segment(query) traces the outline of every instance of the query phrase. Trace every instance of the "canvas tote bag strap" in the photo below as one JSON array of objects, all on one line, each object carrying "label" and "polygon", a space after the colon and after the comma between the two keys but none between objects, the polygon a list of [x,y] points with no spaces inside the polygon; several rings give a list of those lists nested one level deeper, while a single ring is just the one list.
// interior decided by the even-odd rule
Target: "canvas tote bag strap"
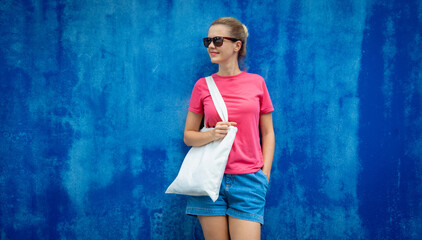
[{"label": "canvas tote bag strap", "polygon": [[207,76],[206,79],[207,85],[213,101],[216,109],[220,117],[223,121],[228,121],[228,114],[226,106],[224,101],[215,83],[215,82],[211,76]]}]

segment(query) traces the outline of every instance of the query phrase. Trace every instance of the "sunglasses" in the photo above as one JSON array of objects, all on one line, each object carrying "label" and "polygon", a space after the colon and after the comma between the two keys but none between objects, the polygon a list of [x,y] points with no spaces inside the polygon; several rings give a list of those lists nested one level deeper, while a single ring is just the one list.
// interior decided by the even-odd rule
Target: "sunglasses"
[{"label": "sunglasses", "polygon": [[212,41],[214,45],[216,47],[221,47],[223,44],[224,39],[230,40],[234,42],[239,41],[241,40],[235,38],[225,37],[216,36],[216,37],[211,38],[209,37],[203,38],[203,42],[205,47],[208,48]]}]

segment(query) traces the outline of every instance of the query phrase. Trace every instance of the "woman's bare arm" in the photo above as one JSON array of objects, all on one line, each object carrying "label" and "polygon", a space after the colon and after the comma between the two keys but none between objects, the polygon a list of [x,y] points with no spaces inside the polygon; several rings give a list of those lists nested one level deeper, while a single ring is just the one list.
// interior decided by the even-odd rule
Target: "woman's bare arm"
[{"label": "woman's bare arm", "polygon": [[186,145],[191,146],[202,146],[219,139],[224,138],[228,131],[228,126],[234,126],[237,124],[234,122],[218,122],[215,127],[215,129],[205,132],[199,132],[200,125],[204,114],[200,114],[189,111],[186,120],[184,134],[184,141]]},{"label": "woman's bare arm", "polygon": [[263,171],[266,175],[268,179],[270,179],[271,169],[274,155],[275,143],[275,136],[273,126],[272,117],[272,113],[270,112],[271,113],[261,114],[260,117],[260,126],[262,141],[262,149],[264,165],[262,169]]}]

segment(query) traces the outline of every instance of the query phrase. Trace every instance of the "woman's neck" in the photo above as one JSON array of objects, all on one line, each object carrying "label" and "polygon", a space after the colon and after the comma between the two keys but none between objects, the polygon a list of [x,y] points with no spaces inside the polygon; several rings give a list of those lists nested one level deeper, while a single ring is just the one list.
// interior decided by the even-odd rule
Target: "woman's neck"
[{"label": "woman's neck", "polygon": [[223,76],[231,76],[236,75],[241,73],[241,71],[239,67],[237,59],[234,61],[226,63],[220,63],[219,66],[219,70],[217,73],[218,75]]}]

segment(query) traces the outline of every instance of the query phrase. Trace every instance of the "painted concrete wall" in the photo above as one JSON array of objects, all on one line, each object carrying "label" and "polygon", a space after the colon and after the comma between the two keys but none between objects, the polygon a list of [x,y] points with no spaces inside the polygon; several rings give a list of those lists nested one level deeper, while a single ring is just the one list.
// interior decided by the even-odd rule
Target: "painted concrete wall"
[{"label": "painted concrete wall", "polygon": [[263,239],[422,239],[422,114],[422,2],[418,0],[371,1],[367,0],[345,1],[324,0],[310,1],[159,1],[149,0],[55,1],[3,0],[0,4],[0,204],[0,239],[202,239],[201,229],[196,219],[184,215],[185,197],[163,194],[176,175],[187,148],[182,142],[183,128],[190,94],[195,81],[216,71],[217,67],[211,63],[201,42],[211,21],[222,16],[235,16],[250,28],[247,64],[249,72],[258,73],[265,78],[276,110],[273,114],[276,134],[276,149],[270,190],[267,201]]}]

